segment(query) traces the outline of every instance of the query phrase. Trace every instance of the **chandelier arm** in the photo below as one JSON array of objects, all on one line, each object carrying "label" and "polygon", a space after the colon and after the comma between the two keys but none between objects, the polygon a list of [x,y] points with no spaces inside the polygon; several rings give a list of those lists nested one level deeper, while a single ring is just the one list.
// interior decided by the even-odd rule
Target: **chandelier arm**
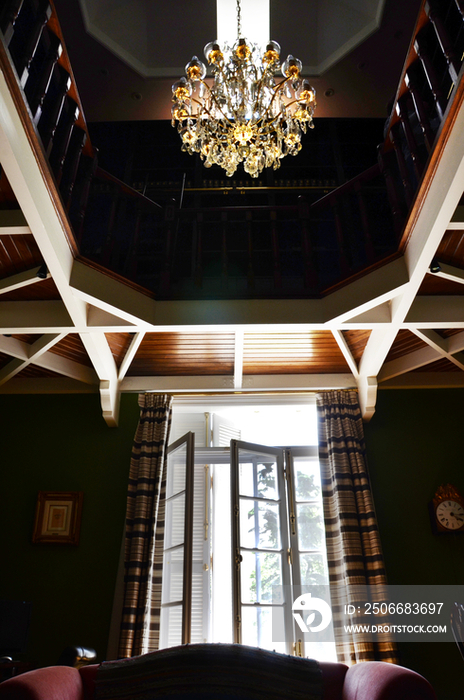
[{"label": "chandelier arm", "polygon": [[[202,80],[199,81],[207,88],[212,100],[215,102],[216,106],[228,124],[232,127],[232,123],[224,113],[214,94],[210,89],[206,82]],[[213,116],[209,110],[198,100],[192,97],[191,100],[196,103],[203,107],[208,115],[213,118]]]},{"label": "chandelier arm", "polygon": [[[273,97],[272,98],[270,102],[263,115],[263,119],[267,112],[268,113],[271,108],[276,97],[279,91],[281,91],[285,85],[291,78],[291,76],[287,76],[287,78],[277,85],[274,91]],[[275,121],[276,117],[270,122],[271,124]]]}]

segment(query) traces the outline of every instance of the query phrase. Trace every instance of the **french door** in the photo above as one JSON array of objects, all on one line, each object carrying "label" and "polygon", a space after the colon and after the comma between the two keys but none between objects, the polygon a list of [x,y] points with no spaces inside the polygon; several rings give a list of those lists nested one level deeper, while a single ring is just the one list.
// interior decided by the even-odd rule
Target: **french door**
[{"label": "french door", "polygon": [[169,447],[161,624],[161,646],[202,641],[228,641],[305,655],[304,639],[292,613],[292,603],[304,586],[328,583],[325,549],[325,538],[317,448],[274,448],[231,439],[230,449],[199,448],[194,455],[193,434],[189,433]]}]

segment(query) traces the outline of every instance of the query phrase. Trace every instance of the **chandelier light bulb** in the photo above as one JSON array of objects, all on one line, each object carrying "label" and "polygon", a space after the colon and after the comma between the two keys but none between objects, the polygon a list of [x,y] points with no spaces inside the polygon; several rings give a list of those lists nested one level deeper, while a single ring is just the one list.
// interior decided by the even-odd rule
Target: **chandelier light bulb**
[{"label": "chandelier light bulb", "polygon": [[[269,41],[264,52],[260,52],[259,47],[240,36],[240,7],[238,1],[238,37],[233,46],[221,45],[215,40],[205,45],[204,54],[212,74],[212,85],[205,82],[207,67],[195,55],[185,68],[186,75],[172,86],[172,125],[177,126],[182,142],[182,149],[190,154],[199,153],[206,167],[218,164],[230,177],[234,174],[239,164],[243,163],[244,170],[254,178],[266,167],[279,168],[282,157],[297,154],[301,148],[302,133],[313,127],[313,116],[316,105],[316,93],[307,78],[301,78],[302,62],[291,55],[280,65],[280,45],[274,41]],[[279,83],[274,76],[280,68],[284,77]]]}]

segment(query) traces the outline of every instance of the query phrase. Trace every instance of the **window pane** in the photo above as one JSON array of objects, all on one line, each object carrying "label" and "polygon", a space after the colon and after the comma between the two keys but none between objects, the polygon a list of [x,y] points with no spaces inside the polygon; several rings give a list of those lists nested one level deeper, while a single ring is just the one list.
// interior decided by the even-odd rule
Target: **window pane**
[{"label": "window pane", "polygon": [[273,552],[246,552],[242,550],[241,575],[241,595],[243,603],[266,602],[272,602],[272,586],[282,586],[281,559],[281,555]]},{"label": "window pane", "polygon": [[177,606],[167,607],[161,609],[160,628],[160,648],[164,648],[181,645],[182,643],[182,605]]},{"label": "window pane", "polygon": [[300,553],[300,562],[301,584],[304,585],[312,585],[321,584],[328,585],[329,581],[324,556],[321,554],[304,554]]},{"label": "window pane", "polygon": [[287,651],[285,642],[273,642],[273,636],[272,632],[273,624],[273,615],[278,616],[276,622],[279,626],[280,630],[284,629],[283,611],[283,607],[266,607],[254,606],[252,607],[244,606],[241,608],[242,626],[242,644],[252,646],[258,646],[264,649],[273,650],[283,653]]},{"label": "window pane", "polygon": [[280,542],[279,505],[270,503],[245,499],[240,499],[240,541],[243,547],[248,548],[280,549]]},{"label": "window pane", "polygon": [[297,514],[299,547],[300,551],[305,550],[320,549],[322,546],[324,533],[323,526],[322,507],[318,504],[299,504],[297,507]]},{"label": "window pane", "polygon": [[168,455],[167,472],[166,499],[184,490],[186,486],[186,478],[187,444],[183,444]]},{"label": "window pane", "polygon": [[173,498],[166,502],[166,513],[165,520],[166,524],[165,529],[165,537],[164,548],[167,549],[183,543],[184,539],[185,496],[185,495],[184,493]]},{"label": "window pane", "polygon": [[164,552],[163,571],[162,604],[179,601],[183,600],[183,570],[184,550],[182,545],[181,547]]},{"label": "window pane", "polygon": [[[239,494],[252,497],[256,496],[276,500],[278,499],[277,470],[276,462],[270,456],[260,461],[258,457],[252,462],[240,462],[239,473]],[[242,453],[239,453],[239,460],[243,459]]]},{"label": "window pane", "polygon": [[295,472],[295,492],[297,501],[305,501],[319,498],[321,493],[320,476],[320,470],[318,460],[314,460],[294,459],[295,464],[294,468]]}]

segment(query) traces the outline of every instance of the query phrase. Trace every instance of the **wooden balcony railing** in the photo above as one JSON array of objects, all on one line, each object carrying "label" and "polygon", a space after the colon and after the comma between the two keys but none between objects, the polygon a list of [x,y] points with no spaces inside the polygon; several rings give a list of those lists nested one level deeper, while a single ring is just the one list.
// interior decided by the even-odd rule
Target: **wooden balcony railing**
[{"label": "wooden balcony railing", "polygon": [[12,88],[28,107],[28,113],[72,229],[71,237],[76,253],[146,287],[161,298],[198,297],[293,297],[318,295],[336,287],[368,267],[385,262],[401,250],[405,226],[428,167],[440,129],[446,129],[447,114],[461,76],[464,47],[464,0],[427,0],[423,3],[378,153],[378,161],[360,175],[318,198],[312,186],[296,187],[289,205],[290,188],[285,188],[285,199],[280,199],[280,188],[262,186],[262,205],[212,206],[198,187],[187,205],[169,201],[162,207],[99,169],[53,4],[47,0],[4,0],[0,9],[0,61],[15,84]]}]

